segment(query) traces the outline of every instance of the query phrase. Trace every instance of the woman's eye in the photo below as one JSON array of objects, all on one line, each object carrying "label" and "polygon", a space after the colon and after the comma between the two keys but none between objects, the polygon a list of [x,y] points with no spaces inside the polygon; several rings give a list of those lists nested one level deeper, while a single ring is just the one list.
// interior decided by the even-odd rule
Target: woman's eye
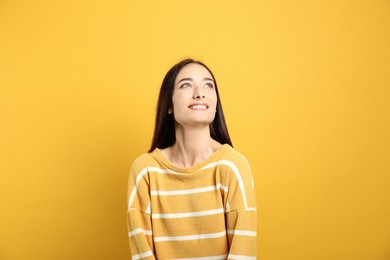
[{"label": "woman's eye", "polygon": [[190,83],[185,83],[181,85],[180,88],[190,87],[191,86]]},{"label": "woman's eye", "polygon": [[214,85],[211,83],[206,83],[205,86],[210,88],[214,88]]}]

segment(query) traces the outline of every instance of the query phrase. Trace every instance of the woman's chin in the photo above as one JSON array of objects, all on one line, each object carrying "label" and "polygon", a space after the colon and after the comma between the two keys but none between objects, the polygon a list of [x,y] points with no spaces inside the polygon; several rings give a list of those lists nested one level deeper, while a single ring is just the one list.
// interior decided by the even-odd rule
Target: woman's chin
[{"label": "woman's chin", "polygon": [[203,127],[207,127],[214,121],[210,120],[203,120],[199,119],[197,120],[193,119],[195,120],[190,120],[176,121],[176,123],[184,127],[194,127],[198,128]]}]

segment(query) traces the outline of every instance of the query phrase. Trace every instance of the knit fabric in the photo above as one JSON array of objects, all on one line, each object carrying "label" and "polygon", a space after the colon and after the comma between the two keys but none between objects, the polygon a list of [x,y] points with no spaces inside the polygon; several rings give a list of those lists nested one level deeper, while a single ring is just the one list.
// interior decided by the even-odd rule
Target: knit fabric
[{"label": "knit fabric", "polygon": [[131,255],[133,259],[256,259],[256,207],[253,180],[250,167],[246,159],[228,144],[224,144],[206,160],[190,168],[182,168],[172,163],[157,148],[151,153],[145,154],[136,159],[130,169],[128,192],[128,231]]}]

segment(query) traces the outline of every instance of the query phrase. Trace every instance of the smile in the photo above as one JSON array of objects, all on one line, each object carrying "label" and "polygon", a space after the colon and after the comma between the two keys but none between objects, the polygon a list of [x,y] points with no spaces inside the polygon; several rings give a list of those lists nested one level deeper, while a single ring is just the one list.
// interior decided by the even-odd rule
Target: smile
[{"label": "smile", "polygon": [[190,109],[199,110],[203,110],[208,109],[208,106],[204,104],[194,104],[189,106]]}]

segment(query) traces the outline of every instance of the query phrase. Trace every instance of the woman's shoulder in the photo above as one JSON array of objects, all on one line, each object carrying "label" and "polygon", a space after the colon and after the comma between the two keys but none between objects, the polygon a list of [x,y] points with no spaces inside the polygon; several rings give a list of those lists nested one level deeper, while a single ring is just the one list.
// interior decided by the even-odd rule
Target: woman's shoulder
[{"label": "woman's shoulder", "polygon": [[223,144],[224,152],[222,157],[235,161],[242,161],[247,163],[248,161],[244,155],[231,146],[227,144],[225,144],[224,146]]},{"label": "woman's shoulder", "polygon": [[152,156],[152,153],[144,153],[137,157],[133,162],[131,166],[131,169],[134,170],[139,171],[147,167],[151,167],[155,166],[157,162],[156,161],[155,157]]},{"label": "woman's shoulder", "polygon": [[244,155],[228,144],[225,144],[219,149],[220,151],[217,161],[224,161],[228,163],[231,163],[235,165],[240,168],[244,167],[245,168],[250,168],[248,161]]}]

